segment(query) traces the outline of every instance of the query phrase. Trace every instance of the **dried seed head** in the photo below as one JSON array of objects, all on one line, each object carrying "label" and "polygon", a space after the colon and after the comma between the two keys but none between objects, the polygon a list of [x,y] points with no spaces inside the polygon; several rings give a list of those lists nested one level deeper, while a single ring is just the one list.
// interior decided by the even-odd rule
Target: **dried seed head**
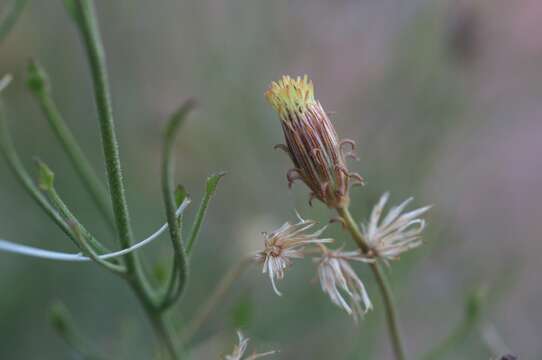
[{"label": "dried seed head", "polygon": [[[332,208],[345,206],[349,199],[348,195],[350,182],[362,184],[363,180],[359,174],[349,172],[346,166],[345,157],[355,157],[353,150],[355,143],[347,139],[340,141],[336,132],[329,118],[318,101],[314,98],[314,85],[306,76],[295,79],[285,75],[277,82],[273,82],[265,95],[270,104],[274,107],[280,117],[286,144],[276,145],[287,152],[294,164],[294,168],[288,171],[287,176],[289,187],[296,180],[301,180],[311,189],[311,199],[316,198]],[[351,147],[350,151],[344,153],[346,145]]]},{"label": "dried seed head", "polygon": [[[237,333],[239,342],[236,346],[235,344],[232,354],[225,356],[225,360],[242,360],[250,339],[244,337],[241,331],[237,331]],[[247,357],[243,360],[254,360],[266,356],[274,354],[277,351],[270,351],[265,353],[254,353]]]},{"label": "dried seed head", "polygon": [[404,208],[412,201],[412,198],[407,199],[401,204],[390,209],[386,216],[381,220],[382,214],[389,197],[389,193],[385,193],[374,207],[371,214],[368,224],[362,224],[362,232],[368,244],[376,255],[385,261],[394,260],[398,258],[401,253],[422,245],[421,234],[424,229],[426,224],[424,220],[419,218],[431,208],[431,206],[427,206],[403,213]]},{"label": "dried seed head", "polygon": [[283,279],[285,271],[292,264],[292,260],[298,258],[303,258],[305,246],[313,244],[320,244],[332,242],[333,240],[329,238],[319,238],[325,229],[325,227],[313,233],[306,232],[317,223],[315,221],[302,219],[298,214],[299,222],[293,225],[288,222],[284,223],[280,228],[270,234],[264,233],[265,237],[265,248],[254,255],[255,260],[263,262],[263,273],[267,273],[271,281],[275,293],[280,296],[281,292],[276,287],[275,279]]},{"label": "dried seed head", "polygon": [[[341,250],[332,250],[322,247],[323,252],[321,258],[317,259],[318,263],[318,274],[322,290],[329,296],[333,303],[342,308],[357,321],[361,317],[368,311],[372,309],[372,304],[363,283],[357,275],[349,263],[349,261],[353,261],[372,262],[373,260],[361,255],[359,251],[353,251],[345,252]],[[345,298],[345,294],[349,298],[349,302]]]}]

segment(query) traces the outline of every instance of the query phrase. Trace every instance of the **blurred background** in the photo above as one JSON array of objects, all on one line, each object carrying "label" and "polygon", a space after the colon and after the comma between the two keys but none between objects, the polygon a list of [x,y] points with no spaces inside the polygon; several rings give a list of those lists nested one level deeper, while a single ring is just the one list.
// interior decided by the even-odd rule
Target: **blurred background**
[{"label": "blurred background", "polygon": [[[542,91],[542,3],[537,0],[504,1],[352,0],[317,1],[191,0],[176,1],[96,0],[108,60],[114,109],[135,236],[140,240],[165,221],[160,188],[161,135],[167,118],[185,98],[194,97],[200,105],[182,128],[176,150],[177,180],[186,186],[195,201],[185,219],[192,221],[208,175],[223,170],[228,172],[212,202],[193,260],[189,289],[172,315],[180,328],[212,290],[224,272],[263,244],[261,232],[272,230],[288,220],[295,220],[294,208],[304,216],[327,222],[332,214],[321,204],[309,208],[307,189],[299,184],[288,190],[285,174],[290,165],[286,155],[272,147],[283,140],[277,116],[262,96],[269,83],[284,74],[311,76],[318,96],[342,136],[356,140],[361,160],[348,165],[367,179],[367,186],[352,191],[353,213],[361,222],[382,192],[391,191],[393,204],[414,195],[414,207],[432,203],[425,246],[404,256],[389,269],[400,312],[410,358],[417,359],[461,325],[474,291],[485,289],[481,317],[468,334],[447,356],[451,359],[487,359],[508,351],[530,360],[542,354],[542,289],[540,285],[542,217]],[[139,304],[123,281],[91,264],[62,263],[0,253],[0,359],[76,359],[67,346],[52,330],[47,315],[52,304],[61,301],[70,310],[80,332],[100,352],[117,359],[151,359],[154,337]],[[277,297],[258,266],[245,273],[193,341],[195,359],[215,359],[231,350],[238,327],[251,339],[252,350],[280,349],[279,359],[391,359],[380,297],[366,268],[357,267],[377,307],[357,326],[320,291],[310,258],[296,263],[279,285],[285,296]],[[13,73],[14,81],[4,97],[16,145],[30,170],[35,155],[48,162],[57,175],[57,189],[81,220],[101,238],[108,238],[106,228],[24,83],[26,62],[32,57],[40,61],[50,74],[55,100],[99,174],[104,175],[95,108],[91,92],[89,72],[75,28],[59,1],[30,1],[10,34],[0,44],[0,74]],[[54,250],[76,251],[24,192],[2,159],[0,166],[0,238]],[[170,244],[166,236],[144,250],[149,273],[158,273],[172,261]],[[341,244],[352,245],[335,224],[328,231]],[[0,0],[0,15],[13,1]]]}]

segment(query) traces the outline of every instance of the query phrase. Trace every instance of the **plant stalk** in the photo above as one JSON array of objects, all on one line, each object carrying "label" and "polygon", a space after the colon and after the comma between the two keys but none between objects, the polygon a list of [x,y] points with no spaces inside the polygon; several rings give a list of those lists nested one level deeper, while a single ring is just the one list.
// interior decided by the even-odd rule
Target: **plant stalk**
[{"label": "plant stalk", "polygon": [[249,258],[245,258],[236,264],[226,273],[222,277],[212,293],[187,325],[183,330],[182,337],[185,343],[189,342],[201,327],[208,319],[214,310],[223,299],[227,292],[244,271],[253,261]]},{"label": "plant stalk", "polygon": [[[390,337],[396,360],[405,360],[406,358],[403,344],[398,322],[397,310],[394,304],[392,291],[383,272],[379,264],[377,262],[369,264],[370,266],[381,294],[386,312],[386,318]],[[352,217],[348,207],[337,208],[338,213],[344,222],[344,225],[351,235],[353,239],[364,254],[368,254],[371,250],[360,231],[358,226]]]},{"label": "plant stalk", "polygon": [[[129,248],[132,242],[132,233],[122,175],[117,138],[115,133],[111,101],[105,57],[105,52],[99,32],[93,0],[75,0],[74,17],[81,34],[90,66],[96,104],[98,113],[103,150],[105,158],[108,181],[119,239],[122,248]],[[171,331],[166,325],[163,317],[163,313],[155,303],[156,294],[150,287],[139,263],[139,259],[134,252],[126,255],[127,278],[129,283],[145,310],[155,331],[156,335],[166,348],[171,359],[179,359]]]}]

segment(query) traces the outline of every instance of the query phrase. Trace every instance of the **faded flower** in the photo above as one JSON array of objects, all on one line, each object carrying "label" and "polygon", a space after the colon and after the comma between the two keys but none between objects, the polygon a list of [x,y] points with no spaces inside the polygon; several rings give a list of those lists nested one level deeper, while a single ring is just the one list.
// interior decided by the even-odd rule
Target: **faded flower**
[{"label": "faded flower", "polygon": [[402,213],[404,209],[412,200],[412,198],[407,199],[401,204],[390,209],[386,216],[381,220],[382,213],[389,197],[389,193],[385,193],[373,209],[368,224],[362,224],[362,230],[364,237],[376,256],[381,257],[384,261],[397,259],[400,254],[406,251],[417,247],[422,244],[421,233],[424,229],[426,224],[424,220],[419,217],[429,210],[432,206],[427,206],[410,211],[406,213]]},{"label": "faded flower", "polygon": [[372,262],[372,260],[365,257],[358,251],[351,251],[345,252],[340,250],[332,250],[322,247],[322,256],[318,260],[318,275],[322,290],[330,297],[333,303],[342,308],[349,314],[353,316],[356,321],[368,311],[372,309],[372,304],[363,283],[357,275],[349,263],[349,261],[353,261]]},{"label": "faded flower", "polygon": [[[349,172],[346,166],[345,157],[356,157],[353,151],[355,145],[354,141],[346,139],[340,140],[329,118],[319,102],[315,99],[313,83],[306,76],[295,79],[285,75],[277,82],[273,82],[265,95],[269,102],[279,114],[285,138],[286,144],[275,145],[288,153],[294,165],[287,173],[288,182],[290,187],[295,180],[302,180],[311,190],[310,200],[317,198],[331,208],[337,208],[347,205],[349,198],[348,194],[350,182],[362,184],[364,179],[358,174]],[[350,151],[345,151],[346,146],[351,147]]]},{"label": "faded flower", "polygon": [[329,238],[319,238],[325,229],[325,227],[313,233],[306,232],[317,223],[315,221],[303,219],[298,215],[299,222],[295,224],[285,223],[278,229],[271,233],[264,233],[265,239],[265,248],[254,256],[256,260],[263,262],[263,268],[262,272],[268,274],[274,290],[277,295],[281,295],[276,286],[275,279],[283,279],[285,270],[292,264],[292,259],[302,258],[304,254],[304,246],[311,244],[320,244],[332,242],[333,240]]},{"label": "faded flower", "polygon": [[232,354],[225,356],[225,360],[254,360],[266,356],[271,355],[275,353],[275,351],[271,351],[264,353],[254,353],[245,358],[243,356],[247,348],[250,339],[244,337],[242,333],[239,331],[237,332],[239,343],[235,345]]}]

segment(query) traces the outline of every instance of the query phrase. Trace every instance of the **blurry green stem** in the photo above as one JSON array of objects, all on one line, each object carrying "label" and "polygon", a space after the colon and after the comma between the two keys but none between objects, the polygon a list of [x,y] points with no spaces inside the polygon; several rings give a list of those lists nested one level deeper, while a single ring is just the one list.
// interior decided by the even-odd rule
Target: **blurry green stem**
[{"label": "blurry green stem", "polygon": [[31,62],[28,67],[28,86],[38,101],[51,127],[64,149],[76,171],[90,195],[106,221],[114,233],[116,232],[114,217],[103,185],[81,149],[77,141],[65,122],[52,98],[50,87],[46,73],[38,64]]},{"label": "blurry green stem", "polygon": [[9,8],[4,17],[0,18],[0,44],[10,31],[12,27],[16,24],[17,20],[22,12],[28,0],[12,0],[12,4],[10,10]]},{"label": "blurry green stem", "polygon": [[479,323],[482,316],[482,312],[486,297],[486,287],[481,287],[472,293],[467,299],[465,306],[464,316],[460,323],[452,330],[450,334],[439,343],[422,358],[425,360],[433,360],[442,359],[450,352],[454,349],[459,348],[461,344],[465,341]]},{"label": "blurry green stem", "polygon": [[185,287],[188,276],[188,261],[186,253],[182,243],[182,220],[177,219],[176,212],[175,195],[173,190],[174,184],[174,180],[173,147],[176,135],[182,122],[194,105],[193,101],[189,100],[183,104],[177,112],[171,118],[166,129],[164,139],[162,171],[162,189],[170,236],[174,252],[174,259],[168,285],[166,289],[161,306],[164,309],[172,305],[181,295]]},{"label": "blurry green stem", "polygon": [[53,327],[61,338],[84,360],[98,360],[103,358],[95,354],[87,348],[88,346],[80,334],[76,330],[70,313],[63,303],[56,303],[51,307],[50,314],[50,320]]},{"label": "blurry green stem", "polygon": [[[378,263],[377,262],[369,264],[370,266],[376,281],[382,297],[386,311],[386,317],[391,340],[396,360],[405,360],[406,357],[399,328],[396,309],[393,301],[393,297],[391,289]],[[344,207],[336,209],[338,213],[344,221],[344,225],[362,252],[366,254],[370,251],[370,247],[366,242],[351,214],[348,207]]]},{"label": "blurry green stem", "polygon": [[77,241],[74,238],[70,228],[57,212],[49,203],[43,194],[38,189],[30,176],[24,167],[17,153],[11,138],[8,128],[2,101],[0,99],[0,149],[13,172],[26,191],[32,198],[45,212],[76,245]]},{"label": "blurry green stem", "polygon": [[231,268],[221,279],[214,290],[212,294],[208,297],[206,302],[201,306],[188,324],[183,330],[182,337],[185,343],[189,342],[205,322],[206,322],[213,311],[220,303],[223,299],[227,292],[244,271],[252,262],[251,258],[248,257],[243,259]]}]

